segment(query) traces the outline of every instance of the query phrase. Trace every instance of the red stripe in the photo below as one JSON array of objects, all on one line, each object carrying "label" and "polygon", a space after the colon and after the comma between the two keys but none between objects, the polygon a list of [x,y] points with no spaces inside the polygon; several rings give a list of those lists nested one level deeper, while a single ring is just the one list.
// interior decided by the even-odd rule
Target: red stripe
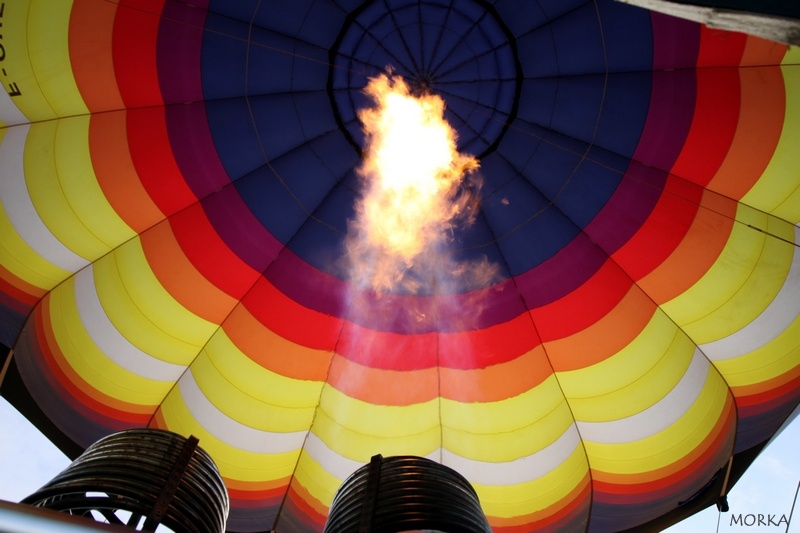
[{"label": "red stripe", "polygon": [[114,20],[113,41],[113,53],[114,69],[121,95],[127,108],[132,108],[163,105],[158,79],[156,60],[157,56],[157,39],[160,16],[165,0],[122,0]]},{"label": "red stripe", "polygon": [[531,311],[534,323],[544,343],[563,338],[585,329],[595,323],[607,314],[621,301],[632,285],[630,278],[613,262],[609,260],[585,283],[557,301]]},{"label": "red stripe", "polygon": [[228,246],[213,227],[200,204],[196,204],[170,218],[170,224],[183,252],[200,273],[218,288],[236,299],[241,299],[252,286],[260,275],[237,256]]},{"label": "red stripe", "polygon": [[130,153],[140,181],[153,201],[165,215],[169,216],[197,201],[196,197],[187,184],[174,158],[167,131],[164,107],[149,108],[130,110],[127,115],[127,133]]},{"label": "red stripe", "polygon": [[716,174],[729,150],[737,127],[741,102],[741,89],[738,70],[734,68],[697,69],[697,93],[695,110],[691,127],[682,151],[671,172],[702,186],[706,186]]}]

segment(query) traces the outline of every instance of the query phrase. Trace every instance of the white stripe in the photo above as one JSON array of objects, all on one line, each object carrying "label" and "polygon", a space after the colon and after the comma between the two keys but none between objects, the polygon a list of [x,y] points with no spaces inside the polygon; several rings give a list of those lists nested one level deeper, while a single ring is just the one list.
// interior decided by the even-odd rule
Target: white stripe
[{"label": "white stripe", "polygon": [[710,364],[699,350],[695,350],[692,360],[684,375],[675,387],[663,398],[655,404],[641,412],[625,418],[607,422],[577,422],[581,437],[586,442],[609,444],[617,444],[636,441],[659,433],[677,421],[694,403],[701,392],[707,379]]},{"label": "white stripe", "polygon": [[316,435],[312,432],[310,432],[306,441],[303,449],[313,460],[322,465],[324,469],[334,477],[343,481],[359,468],[367,463],[354,460],[344,457],[332,450]]},{"label": "white stripe", "polygon": [[110,359],[123,368],[133,373],[148,379],[165,382],[176,382],[185,370],[185,366],[166,362],[152,356],[136,347],[118,331],[105,312],[99,299],[94,280],[93,265],[89,265],[77,273],[75,277],[75,294],[79,316],[89,336],[97,347]]},{"label": "white stripe", "polygon": [[[550,472],[568,459],[580,444],[580,437],[574,425],[570,425],[566,431],[553,443],[532,455],[507,462],[488,462],[472,460],[455,454],[447,449],[437,449],[423,457],[450,467],[472,482],[487,485],[511,485],[534,480]],[[330,449],[318,436],[311,432],[305,443],[304,450],[311,458],[324,467],[326,471],[337,479],[344,480],[367,463],[349,459]]]},{"label": "white stripe", "polygon": [[13,226],[25,242],[39,255],[54,265],[70,272],[77,272],[90,262],[76,254],[59,241],[50,231],[39,216],[29,195],[24,173],[24,152],[27,135],[30,127],[28,124],[7,128],[0,149],[0,200]]},{"label": "white stripe", "polygon": [[574,425],[570,425],[564,433],[554,442],[534,454],[507,462],[487,462],[468,459],[453,453],[446,449],[442,450],[442,463],[460,473],[471,482],[486,485],[511,485],[528,482],[537,479],[550,472],[566,461],[581,443],[579,434]]},{"label": "white stripe", "polygon": [[[789,326],[800,314],[800,249],[795,245],[793,261],[788,275],[776,297],[765,310],[748,325],[736,332],[719,340],[704,344],[699,346],[709,360],[716,361],[734,358],[747,354],[764,346],[785,331]],[[795,225],[795,243],[800,242],[800,229]]]},{"label": "white stripe", "polygon": [[247,426],[229,417],[214,406],[200,389],[190,370],[178,381],[178,386],[188,409],[194,418],[199,421],[217,439],[236,448],[250,452],[267,454],[291,452],[299,450],[303,445],[307,432],[303,431],[287,433],[279,433],[264,431]]},{"label": "white stripe", "polygon": [[[13,90],[13,88],[6,85],[5,90],[0,91],[0,122],[6,126],[21,124],[30,122],[14,103],[14,99],[8,94],[7,90]],[[18,84],[16,88],[20,88]]]}]

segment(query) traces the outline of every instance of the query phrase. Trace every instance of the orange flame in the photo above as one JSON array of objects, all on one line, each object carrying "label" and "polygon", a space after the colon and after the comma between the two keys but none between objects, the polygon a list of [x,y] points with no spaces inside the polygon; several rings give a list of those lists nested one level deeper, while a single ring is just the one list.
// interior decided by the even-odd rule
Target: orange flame
[{"label": "orange flame", "polygon": [[[444,119],[445,104],[441,98],[431,94],[414,96],[400,76],[372,78],[365,91],[375,102],[375,106],[359,113],[367,140],[364,161],[358,172],[365,181],[365,193],[356,206],[356,218],[350,225],[352,238],[348,242],[352,274],[361,286],[377,290],[393,289],[403,279],[406,271],[419,262],[422,255],[439,247],[457,219],[470,215],[474,206],[472,196],[459,187],[465,175],[477,169],[479,164],[474,157],[457,152],[455,132]],[[435,256],[425,260],[441,263]]]}]

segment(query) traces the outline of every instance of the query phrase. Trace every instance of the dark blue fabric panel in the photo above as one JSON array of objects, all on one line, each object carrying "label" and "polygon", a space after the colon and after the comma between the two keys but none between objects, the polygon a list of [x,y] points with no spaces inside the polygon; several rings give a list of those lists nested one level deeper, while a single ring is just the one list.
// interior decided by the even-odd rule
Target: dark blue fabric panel
[{"label": "dark blue fabric panel", "polygon": [[224,17],[209,14],[206,20],[205,30],[203,36],[201,60],[202,64],[201,72],[204,97],[206,101],[243,96],[246,92],[247,26],[240,22]]},{"label": "dark blue fabric panel", "polygon": [[210,0],[208,7],[209,14],[216,14],[225,17],[248,23],[252,20],[254,14],[261,0],[239,0],[232,2],[229,0]]},{"label": "dark blue fabric panel", "polygon": [[614,1],[597,3],[603,32],[603,42],[609,72],[624,72],[647,71],[651,70],[653,58],[653,44],[651,14],[649,10]]},{"label": "dark blue fabric panel", "polygon": [[265,166],[241,178],[235,182],[236,189],[252,213],[270,233],[283,243],[287,243],[296,232],[307,220],[309,213],[297,200],[287,186],[285,178],[276,174],[273,170]]},{"label": "dark blue fabric panel", "polygon": [[584,142],[550,132],[547,132],[542,138],[535,151],[522,171],[524,178],[538,189],[544,197],[552,200],[558,196],[567,181],[569,181],[580,165],[589,147]]},{"label": "dark blue fabric panel", "polygon": [[605,72],[606,68],[606,61],[602,43],[603,39],[594,2],[582,6],[557,19],[547,27],[551,29],[559,75],[564,76]]},{"label": "dark blue fabric panel", "polygon": [[606,82],[605,76],[599,75],[592,76],[566,77],[558,80],[555,100],[552,104],[553,112],[549,127],[560,134],[587,142],[591,142],[596,134],[602,106],[607,95],[605,88]]},{"label": "dark blue fabric panel", "polygon": [[602,209],[613,194],[622,178],[621,173],[590,160],[593,154],[591,151],[569,180],[565,182],[564,187],[554,199],[556,206],[580,228],[584,228]]},{"label": "dark blue fabric panel", "polygon": [[528,79],[533,78],[551,77],[559,75],[559,66],[556,55],[555,45],[552,32],[549,26],[544,26],[535,29],[517,39],[517,45],[518,55],[524,78]]},{"label": "dark blue fabric panel", "polygon": [[646,121],[650,105],[652,81],[652,73],[638,72],[626,74],[622,73],[608,75],[606,93],[595,139],[595,145],[628,158],[632,157],[637,146]]},{"label": "dark blue fabric panel", "polygon": [[244,97],[240,99],[208,101],[206,107],[210,130],[220,159],[230,179],[235,180],[263,165],[265,161],[247,103]]},{"label": "dark blue fabric panel", "polygon": [[[491,227],[512,275],[517,275],[534,267],[546,260],[571,241],[580,230],[540,192],[523,178],[519,177],[508,181],[482,202],[482,212]],[[500,172],[506,174],[514,171],[503,161],[497,157],[491,157],[483,173]]]},{"label": "dark blue fabric panel", "polygon": [[356,178],[352,175],[347,179],[342,181],[330,191],[324,200],[292,239],[290,245],[293,252],[315,267],[341,278],[345,277],[345,266],[342,262],[342,256],[344,248],[344,239],[347,232],[347,221],[355,218],[354,209],[356,198],[356,193],[353,187]]},{"label": "dark blue fabric panel", "polygon": [[256,29],[251,36],[252,41],[248,53],[248,94],[252,95],[296,91],[323,89],[326,85],[328,69],[327,65],[328,57],[327,50],[299,42],[272,32]]},{"label": "dark blue fabric panel", "polygon": [[497,149],[497,154],[491,157],[501,157],[514,169],[514,173],[507,176],[501,172],[497,175],[490,175],[486,172],[486,183],[483,189],[493,191],[501,186],[507,181],[518,174],[523,174],[537,150],[546,132],[542,128],[517,121],[518,127],[509,129]]},{"label": "dark blue fabric panel", "polygon": [[[314,0],[310,6],[297,33],[297,37],[302,41],[327,49],[335,40],[348,12],[331,0]],[[268,5],[273,2],[265,2],[261,5]],[[283,2],[291,4],[293,2]]]},{"label": "dark blue fabric panel", "polygon": [[494,3],[494,7],[500,17],[514,36],[519,37],[530,32],[539,27],[547,22],[547,17],[540,7],[539,4],[530,0],[498,0]]},{"label": "dark blue fabric panel", "polygon": [[300,122],[293,94],[287,93],[276,95],[269,95],[250,98],[249,103],[257,128],[260,144],[267,160],[272,160],[306,143],[308,137]]}]

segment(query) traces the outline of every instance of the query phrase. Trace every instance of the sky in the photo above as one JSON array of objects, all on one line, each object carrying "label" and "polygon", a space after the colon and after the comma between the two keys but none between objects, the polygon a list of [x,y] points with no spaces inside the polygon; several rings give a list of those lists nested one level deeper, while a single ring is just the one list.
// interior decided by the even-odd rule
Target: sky
[{"label": "sky", "polygon": [[[800,477],[800,417],[797,417],[760,455],[730,492],[728,498],[730,511],[721,515],[713,506],[668,529],[668,533],[745,532],[749,533],[772,532],[787,532],[787,526]],[[69,460],[2,398],[0,398],[0,455],[3,459],[3,467],[0,471],[0,500],[17,502],[35,491],[69,465]],[[787,533],[800,533],[800,509],[796,508]],[[758,514],[763,515],[761,526],[758,522]]]}]

